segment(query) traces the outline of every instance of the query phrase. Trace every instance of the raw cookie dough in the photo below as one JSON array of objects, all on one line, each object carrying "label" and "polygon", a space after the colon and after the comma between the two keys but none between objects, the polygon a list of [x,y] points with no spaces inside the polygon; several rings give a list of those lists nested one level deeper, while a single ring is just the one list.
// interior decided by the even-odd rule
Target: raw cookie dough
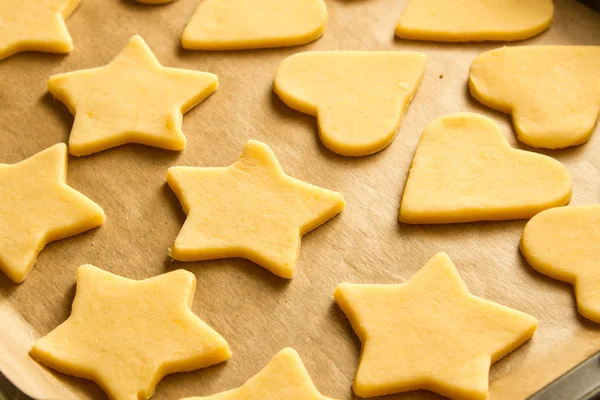
[{"label": "raw cookie dough", "polygon": [[215,91],[217,87],[217,76],[209,73],[181,69],[162,67],[142,38],[136,35],[132,37],[119,55],[106,66],[56,75],[51,77],[48,83],[49,90],[55,97],[66,105],[75,118],[69,141],[69,153],[78,156],[86,155],[128,143],[138,143],[173,150],[182,150],[185,146],[186,140],[182,130],[182,115]]},{"label": "raw cookie dough", "polygon": [[302,236],[326,222],[342,211],[346,205],[342,194],[311,185],[286,175],[270,148],[265,144],[251,139],[246,144],[240,159],[229,167],[219,168],[170,167],[167,174],[167,182],[179,199],[185,212],[188,216],[170,251],[170,256],[179,261],[192,261],[231,257],[241,257],[251,260],[283,278],[291,278],[294,272]]},{"label": "raw cookie dough", "polygon": [[570,283],[574,285],[578,309],[580,314],[595,322],[600,323],[600,205],[591,205],[587,206],[565,207],[549,209],[538,214],[529,221],[525,227],[521,242],[521,251],[532,267],[538,271],[553,278]]},{"label": "raw cookie dough", "polygon": [[191,397],[183,400],[334,400],[320,394],[311,379],[297,352],[291,348],[286,348],[281,351],[256,375],[244,383],[241,387],[207,397]]},{"label": "raw cookie dough", "polygon": [[439,118],[428,124],[421,137],[412,162],[402,200],[399,218],[401,222],[413,224],[427,224],[469,222],[485,220],[505,220],[529,218],[545,209],[567,204],[570,200],[572,184],[569,173],[561,163],[547,156],[511,148],[497,124],[489,118],[474,113],[458,113]]},{"label": "raw cookie dough", "polygon": [[538,35],[550,26],[553,16],[553,5],[552,0],[409,0],[396,26],[396,35],[402,38],[419,40],[450,42],[489,41],[509,41],[522,40]]},{"label": "raw cookie dough", "polygon": [[187,49],[210,50],[227,50],[250,49],[294,46],[308,43],[317,39],[322,35],[325,28],[328,16],[326,5],[323,0],[202,0],[184,30],[181,41],[183,47]]},{"label": "raw cookie dough", "polygon": [[151,397],[159,381],[167,374],[189,371],[210,366],[227,360],[231,354],[227,343],[220,335],[201,320],[190,309],[196,288],[196,280],[193,274],[184,270],[178,270],[155,277],[139,281],[123,278],[90,265],[83,265],[77,269],[77,287],[70,317],[47,335],[36,341],[30,352],[31,356],[43,365],[66,374],[95,381],[112,400],[144,400]]},{"label": "raw cookie dough", "polygon": [[590,138],[600,112],[600,46],[523,46],[508,48],[504,47],[483,53],[476,57],[470,67],[469,86],[471,94],[482,103],[494,109],[513,115],[513,121],[519,140],[532,147],[554,149],[583,144]]},{"label": "raw cookie dough", "polygon": [[374,153],[386,147],[394,138],[405,110],[415,94],[425,67],[426,57],[422,52],[394,52],[324,51],[322,52],[306,52],[293,55],[284,60],[277,69],[274,81],[274,90],[283,101],[290,107],[318,118],[320,137],[326,147],[339,154],[349,156],[362,156]]},{"label": "raw cookie dough", "polygon": [[0,164],[0,239],[0,268],[13,281],[19,283],[25,280],[36,261],[37,256],[47,243],[73,236],[101,225],[105,219],[104,211],[95,203],[66,184],[67,164],[67,146],[61,143],[48,148],[17,164]]},{"label": "raw cookie dough", "polygon": [[529,339],[537,328],[537,320],[532,316],[475,296],[469,292],[452,262],[446,253],[438,253],[415,275],[407,283],[385,285],[340,283],[335,292],[335,299],[346,315],[363,344],[362,352],[354,385],[354,392],[361,397],[370,397],[422,389],[429,390],[450,398],[465,400],[483,400],[488,398],[488,376],[490,365],[507,355]]},{"label": "raw cookie dough", "polygon": [[72,13],[79,4],[81,0],[0,0],[0,60],[19,52],[28,51],[36,51],[56,53],[70,53],[73,49],[73,44],[64,20]]}]

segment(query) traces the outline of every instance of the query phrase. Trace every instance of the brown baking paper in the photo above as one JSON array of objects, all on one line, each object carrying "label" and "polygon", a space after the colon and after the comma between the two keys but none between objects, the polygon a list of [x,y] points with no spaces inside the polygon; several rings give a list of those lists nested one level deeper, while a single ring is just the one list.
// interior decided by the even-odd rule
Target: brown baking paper
[{"label": "brown baking paper", "polygon": [[[537,316],[540,326],[533,339],[490,369],[491,399],[518,399],[529,395],[600,348],[600,326],[577,315],[571,286],[549,279],[530,268],[519,253],[518,244],[525,221],[460,224],[437,226],[411,226],[397,223],[398,208],[407,173],[419,136],[427,123],[442,115],[463,111],[479,111],[500,123],[508,140],[519,149],[508,116],[485,108],[467,94],[468,67],[475,56],[502,44],[436,44],[393,39],[395,23],[405,4],[404,0],[328,0],[329,22],[323,38],[307,46],[270,50],[230,52],[184,51],[179,44],[179,35],[200,0],[180,0],[161,6],[142,5],[129,0],[84,0],[67,22],[76,48],[70,55],[31,53],[16,55],[0,62],[0,163],[15,163],[58,142],[67,141],[73,119],[64,106],[49,95],[46,86],[49,75],[105,65],[124,47],[131,35],[141,34],[163,65],[217,73],[220,85],[216,93],[184,116],[183,128],[189,142],[184,152],[174,152],[138,145],[127,145],[83,158],[69,158],[68,183],[103,206],[108,221],[98,229],[46,246],[26,282],[17,285],[0,273],[0,370],[24,392],[39,399],[105,398],[94,383],[51,372],[37,365],[26,355],[35,339],[47,333],[68,318],[75,287],[75,270],[86,262],[131,279],[144,279],[182,267],[194,273],[199,281],[192,310],[227,339],[234,354],[230,360],[212,368],[167,376],[158,385],[154,399],[173,399],[193,395],[208,395],[238,386],[261,369],[284,346],[297,348],[319,390],[339,400],[354,398],[351,389],[361,345],[332,296],[337,283],[400,283],[406,281],[438,251],[448,252],[473,294]],[[235,161],[250,137],[269,144],[288,175],[344,194],[348,204],[344,212],[303,239],[295,278],[287,281],[246,260],[234,259],[187,263],[173,262],[166,256],[186,216],[164,180],[169,165],[225,166]],[[273,72],[284,58],[302,50],[416,50],[425,52],[428,59],[422,83],[393,144],[375,155],[356,159],[341,157],[324,148],[319,140],[315,119],[286,107],[272,92]],[[539,37],[517,44],[600,44],[600,15],[574,1],[557,0],[553,26]],[[572,205],[600,202],[600,128],[596,133],[586,145],[548,153],[565,164],[574,178]],[[386,397],[390,399],[432,399],[440,397],[424,391]]]}]

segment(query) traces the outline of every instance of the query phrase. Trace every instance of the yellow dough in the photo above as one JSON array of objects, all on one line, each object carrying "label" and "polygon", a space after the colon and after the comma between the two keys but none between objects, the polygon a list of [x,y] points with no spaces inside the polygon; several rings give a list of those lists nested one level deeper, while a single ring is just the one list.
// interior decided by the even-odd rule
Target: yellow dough
[{"label": "yellow dough", "polygon": [[550,26],[553,16],[553,5],[552,0],[409,0],[396,26],[396,35],[402,38],[417,40],[452,42],[485,41],[510,41],[526,39],[537,35],[545,30]]},{"label": "yellow dough", "polygon": [[421,137],[414,156],[402,199],[399,218],[402,223],[425,224],[467,222],[486,220],[527,219],[545,209],[567,204],[570,200],[572,184],[569,173],[561,163],[547,156],[511,148],[496,123],[489,118],[473,113],[460,113],[441,117],[428,124]]},{"label": "yellow dough", "polygon": [[30,352],[31,356],[42,364],[63,373],[92,380],[98,384],[112,400],[144,400],[151,397],[160,379],[167,374],[189,371],[210,366],[227,360],[231,354],[226,341],[216,332],[190,311],[197,282],[193,274],[183,270],[179,270],[141,281],[130,280],[89,265],[82,265],[77,271],[77,287],[70,317],[47,335],[36,341]]},{"label": "yellow dough", "polygon": [[425,67],[426,57],[422,52],[391,52],[325,51],[299,53],[285,59],[277,69],[274,81],[274,90],[283,101],[290,107],[318,118],[320,137],[326,147],[339,154],[349,156],[362,156],[374,153],[386,147],[393,139],[397,131],[404,112],[415,94]]},{"label": "yellow dough", "polygon": [[600,112],[600,46],[521,46],[523,47],[501,48],[483,53],[476,57],[470,68],[469,81],[470,92],[477,100],[491,108],[512,114],[514,124],[519,140],[532,147],[556,149],[585,143],[591,135]]},{"label": "yellow dough", "polygon": [[66,145],[61,143],[53,146],[17,164],[0,164],[0,268],[13,281],[19,283],[25,280],[36,261],[37,256],[47,243],[79,234],[102,224],[106,218],[103,211],[97,204],[66,184],[67,164],[67,152]]},{"label": "yellow dough", "polygon": [[239,388],[206,397],[191,397],[183,400],[334,400],[328,397],[321,395],[313,383],[297,352],[291,348],[286,348],[278,353],[258,374],[251,378]]},{"label": "yellow dough", "polygon": [[362,352],[354,385],[354,392],[361,397],[369,397],[422,389],[429,390],[450,398],[465,400],[485,400],[488,394],[488,376],[490,365],[505,356],[531,338],[537,327],[537,319],[527,314],[472,295],[468,290],[447,254],[439,252],[415,275],[404,284],[384,285],[341,283],[335,291],[335,299],[346,315],[363,344]]},{"label": "yellow dough", "polygon": [[600,324],[600,205],[589,206],[563,207],[550,209],[538,214],[529,221],[525,227],[521,243],[521,250],[527,260],[534,269],[553,278],[570,283],[574,285],[579,314]]},{"label": "yellow dough", "polygon": [[19,52],[28,51],[38,51],[56,53],[70,53],[73,49],[73,43],[64,21],[75,9],[79,4],[81,0],[0,0],[0,60]]},{"label": "yellow dough", "polygon": [[326,25],[328,15],[326,5],[323,0],[202,0],[184,30],[181,41],[183,47],[187,49],[210,50],[227,50],[250,49],[294,46],[308,43],[317,39],[322,35]]},{"label": "yellow dough", "polygon": [[167,174],[168,183],[179,199],[185,212],[188,216],[170,252],[172,258],[182,261],[190,261],[232,257],[247,258],[281,277],[292,278],[299,251],[301,236],[328,221],[344,209],[345,201],[341,194],[302,182],[286,175],[270,148],[264,143],[251,140],[246,144],[240,159],[229,167],[219,168],[170,167]]},{"label": "yellow dough", "polygon": [[56,75],[51,77],[48,83],[49,90],[55,97],[66,105],[75,118],[69,141],[69,153],[78,156],[86,155],[128,143],[138,143],[173,150],[182,150],[185,146],[186,140],[182,130],[182,115],[217,89],[217,77],[209,73],[180,69],[162,67],[142,38],[136,35],[132,37],[119,55],[106,66]]}]

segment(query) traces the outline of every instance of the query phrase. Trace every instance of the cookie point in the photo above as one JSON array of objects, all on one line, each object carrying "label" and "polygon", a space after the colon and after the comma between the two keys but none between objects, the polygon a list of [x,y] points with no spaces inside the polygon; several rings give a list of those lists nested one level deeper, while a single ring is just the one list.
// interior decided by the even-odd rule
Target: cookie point
[{"label": "cookie point", "polygon": [[299,356],[298,352],[293,348],[291,347],[287,347],[283,349],[277,354],[288,355],[290,355]]},{"label": "cookie point", "polygon": [[334,291],[334,297],[337,302],[339,298],[340,298],[344,296],[346,291],[352,287],[352,284],[346,282],[342,282],[337,285]]},{"label": "cookie point", "polygon": [[438,252],[432,256],[431,259],[432,260],[441,260],[446,261],[452,263],[452,261],[449,255],[445,252]]},{"label": "cookie point", "polygon": [[128,42],[131,43],[145,43],[145,41],[142,36],[138,34],[133,34],[135,35],[131,36]]},{"label": "cookie point", "polygon": [[357,374],[353,382],[352,388],[355,395],[362,398],[367,398],[371,397],[378,396],[379,394],[375,392],[367,386],[361,382],[362,380],[359,375],[360,374]]},{"label": "cookie point", "polygon": [[245,147],[254,147],[252,146],[266,148],[269,147],[264,143],[260,141],[253,139],[248,139],[245,145]]},{"label": "cookie point", "polygon": [[290,268],[288,272],[288,270],[280,272],[278,275],[279,276],[282,278],[287,279],[292,279],[294,276],[295,272],[294,268]]},{"label": "cookie point", "polygon": [[68,149],[66,144],[62,142],[55,144],[47,149],[47,150],[51,152],[55,152],[60,155],[66,157],[67,157],[67,155]]},{"label": "cookie point", "polygon": [[95,221],[97,225],[102,225],[106,220],[106,215],[103,209],[98,205],[94,203],[96,205],[97,211],[96,221]]},{"label": "cookie point", "polygon": [[179,276],[184,277],[191,280],[191,281],[196,282],[196,276],[191,272],[187,270],[183,269],[178,269],[169,273],[175,275]]},{"label": "cookie point", "polygon": [[58,143],[52,146],[53,147],[57,147],[61,149],[61,150],[66,152],[67,151],[67,147],[66,143],[62,142]]},{"label": "cookie point", "polygon": [[99,268],[91,264],[84,264],[80,266],[79,266],[76,271],[76,282],[80,281],[82,278],[86,276],[91,274],[106,273],[110,274],[110,273]]},{"label": "cookie point", "polygon": [[91,264],[83,264],[79,266],[77,270],[79,273],[79,271],[83,272],[92,271],[102,270],[101,269]]}]

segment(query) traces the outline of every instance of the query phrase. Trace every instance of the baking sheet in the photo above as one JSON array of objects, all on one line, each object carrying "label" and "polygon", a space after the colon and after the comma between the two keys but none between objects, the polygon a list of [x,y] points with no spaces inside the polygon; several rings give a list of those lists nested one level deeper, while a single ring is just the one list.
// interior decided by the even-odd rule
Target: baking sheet
[{"label": "baking sheet", "polygon": [[[46,81],[51,74],[104,65],[120,51],[132,34],[141,34],[164,65],[212,72],[219,76],[219,90],[184,117],[184,132],[189,140],[186,150],[179,153],[130,144],[87,157],[69,159],[68,183],[102,205],[108,218],[101,228],[46,246],[27,281],[17,285],[0,273],[0,371],[33,398],[105,398],[96,384],[44,370],[26,356],[34,340],[67,319],[74,294],[75,269],[87,262],[126,277],[140,280],[182,267],[196,273],[198,285],[192,310],[227,339],[234,353],[230,360],[212,368],[165,377],[158,386],[154,399],[173,399],[193,395],[208,395],[238,386],[261,369],[282,347],[291,346],[299,351],[317,387],[326,395],[342,400],[354,398],[350,387],[358,362],[360,343],[331,295],[337,283],[400,283],[410,278],[437,251],[448,251],[472,293],[537,316],[540,326],[532,340],[492,367],[490,375],[491,399],[516,399],[528,396],[600,348],[600,326],[577,315],[571,286],[545,277],[529,267],[517,249],[525,221],[462,224],[439,226],[411,226],[397,223],[397,211],[407,173],[421,130],[433,119],[453,112],[474,111],[490,116],[501,125],[509,141],[518,148],[508,116],[487,109],[469,97],[466,83],[470,63],[477,54],[502,44],[436,44],[398,40],[393,37],[395,23],[404,6],[404,0],[328,0],[329,22],[323,38],[309,45],[284,49],[234,52],[198,52],[181,50],[179,36],[199,0],[179,0],[163,6],[141,5],[129,0],[85,0],[67,22],[76,47],[71,55],[20,54],[0,62],[0,163],[14,163],[67,138],[74,118],[46,92]],[[348,206],[342,214],[303,238],[296,276],[288,282],[247,261],[236,259],[189,263],[171,262],[166,255],[186,216],[165,182],[166,169],[171,165],[224,166],[236,160],[248,138],[259,139],[271,146],[287,173],[302,180],[344,193]],[[284,58],[299,51],[333,49],[356,50],[420,50],[429,57],[421,86],[401,125],[397,138],[386,150],[372,156],[356,159],[340,157],[325,149],[318,139],[315,119],[287,108],[272,92],[273,71]],[[600,15],[574,1],[556,0],[555,20],[550,30],[521,44],[600,44]],[[600,128],[588,143],[570,150],[547,152],[565,164],[574,178],[572,205],[600,202]],[[429,392],[414,392],[385,397],[389,399],[438,399]]]}]

